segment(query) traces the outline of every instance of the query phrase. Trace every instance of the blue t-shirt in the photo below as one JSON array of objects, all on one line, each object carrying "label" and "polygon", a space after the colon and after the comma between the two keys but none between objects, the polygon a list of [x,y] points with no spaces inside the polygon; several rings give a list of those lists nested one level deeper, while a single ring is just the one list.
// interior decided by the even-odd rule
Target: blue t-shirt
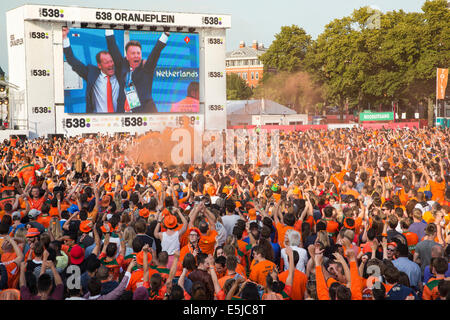
[{"label": "blue t-shirt", "polygon": [[[428,264],[425,268],[424,272],[423,281],[424,284],[428,283],[429,280],[435,276],[431,273],[430,268],[430,267]],[[447,271],[445,274],[445,278],[450,277],[450,263],[449,263]]]}]

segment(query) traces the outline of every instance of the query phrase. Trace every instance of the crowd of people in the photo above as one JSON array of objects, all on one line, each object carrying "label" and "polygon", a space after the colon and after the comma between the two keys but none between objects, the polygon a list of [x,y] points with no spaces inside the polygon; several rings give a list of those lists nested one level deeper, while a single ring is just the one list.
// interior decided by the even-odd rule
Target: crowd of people
[{"label": "crowd of people", "polygon": [[366,300],[450,300],[450,195],[449,130],[432,128],[385,130],[360,129],[359,128],[280,133],[279,167],[267,173],[261,164],[231,164],[173,165],[160,162],[140,163],[128,155],[128,148],[138,143],[139,136],[128,135],[4,140],[1,146],[0,255],[0,300]]}]

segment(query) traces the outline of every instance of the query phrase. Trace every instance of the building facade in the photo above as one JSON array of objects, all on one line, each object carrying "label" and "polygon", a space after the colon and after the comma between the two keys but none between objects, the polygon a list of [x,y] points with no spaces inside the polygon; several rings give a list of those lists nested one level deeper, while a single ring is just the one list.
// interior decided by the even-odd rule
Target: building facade
[{"label": "building facade", "polygon": [[246,81],[247,85],[253,89],[258,85],[260,79],[262,79],[264,66],[262,62],[258,58],[267,51],[263,44],[259,44],[255,39],[251,47],[247,47],[244,41],[241,41],[238,49],[226,53],[226,73],[229,74],[234,73],[236,74]]}]

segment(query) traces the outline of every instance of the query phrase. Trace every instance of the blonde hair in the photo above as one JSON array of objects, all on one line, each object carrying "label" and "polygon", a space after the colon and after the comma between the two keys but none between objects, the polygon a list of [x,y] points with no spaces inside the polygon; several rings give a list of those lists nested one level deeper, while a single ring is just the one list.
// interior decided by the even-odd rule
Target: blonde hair
[{"label": "blonde hair", "polygon": [[26,240],[27,229],[25,228],[20,228],[18,229],[17,229],[14,235],[14,239],[19,242],[24,243],[28,242]]},{"label": "blonde hair", "polygon": [[132,247],[132,245],[133,241],[136,236],[136,233],[133,227],[129,226],[127,227],[126,227],[123,233],[123,239],[128,247]]},{"label": "blonde hair", "polygon": [[322,230],[317,233],[317,239],[316,241],[320,242],[325,247],[326,247],[330,246],[330,242],[329,240],[328,233],[326,231]]},{"label": "blonde hair", "polygon": [[51,218],[48,230],[53,236],[55,240],[59,239],[63,237],[63,231],[58,217],[55,216]]}]

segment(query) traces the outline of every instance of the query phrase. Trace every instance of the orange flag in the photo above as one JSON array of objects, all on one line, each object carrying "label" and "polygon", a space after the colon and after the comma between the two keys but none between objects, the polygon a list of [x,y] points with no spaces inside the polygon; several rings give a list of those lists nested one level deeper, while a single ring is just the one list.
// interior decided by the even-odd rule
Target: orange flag
[{"label": "orange flag", "polygon": [[437,99],[441,100],[445,99],[445,94],[448,81],[448,69],[437,68]]}]

